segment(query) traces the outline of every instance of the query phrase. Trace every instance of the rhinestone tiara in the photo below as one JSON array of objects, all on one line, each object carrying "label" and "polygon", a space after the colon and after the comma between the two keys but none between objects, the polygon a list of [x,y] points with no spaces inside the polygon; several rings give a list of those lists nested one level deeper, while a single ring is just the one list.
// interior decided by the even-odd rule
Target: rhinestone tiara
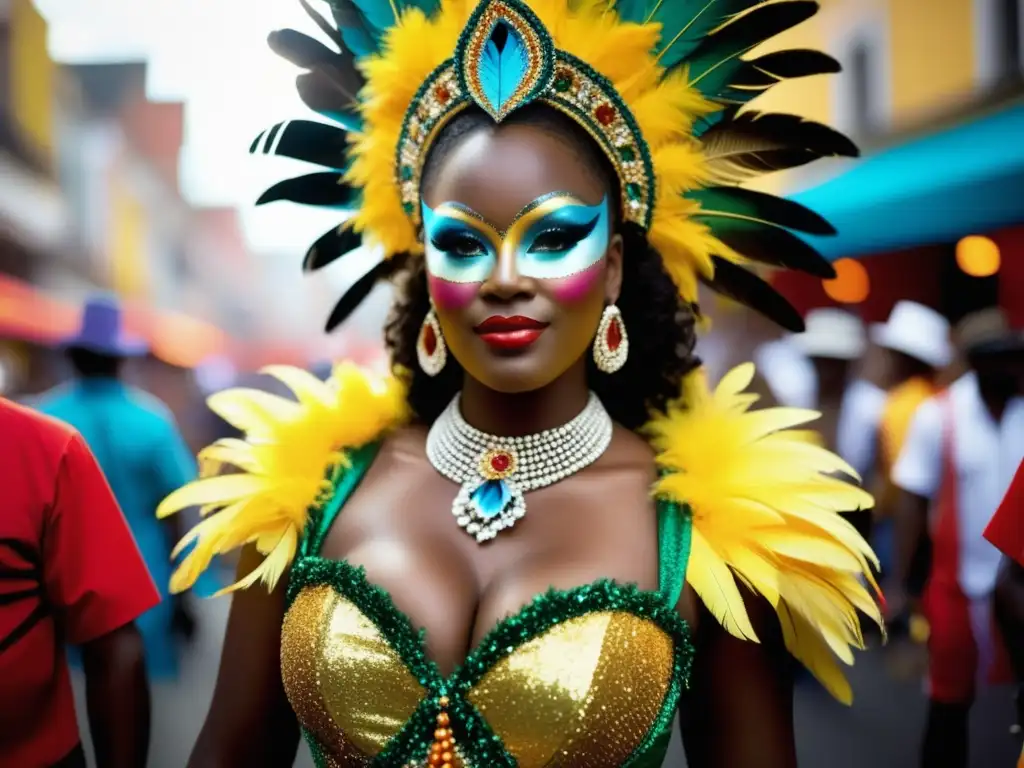
[{"label": "rhinestone tiara", "polygon": [[[613,84],[580,59],[556,49],[549,34],[534,13],[518,0],[499,0],[479,5],[461,35],[454,57],[437,68],[422,84],[405,115],[396,155],[396,175],[404,211],[416,227],[421,223],[420,186],[423,167],[431,145],[442,128],[459,113],[475,103],[499,123],[520,107],[539,100],[572,118],[595,139],[615,169],[620,182],[622,218],[646,229],[651,225],[656,188],[652,158],[635,119]],[[510,56],[522,56],[523,67],[513,89],[488,87],[483,69],[485,56],[498,54],[499,45],[502,54],[511,47]]]}]

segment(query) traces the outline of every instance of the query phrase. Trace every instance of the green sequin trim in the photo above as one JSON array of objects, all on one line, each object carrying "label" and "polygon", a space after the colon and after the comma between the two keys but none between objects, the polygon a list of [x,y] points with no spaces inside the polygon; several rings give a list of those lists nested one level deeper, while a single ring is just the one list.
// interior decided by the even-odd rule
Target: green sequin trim
[{"label": "green sequin trim", "polygon": [[[563,67],[574,76],[573,87],[563,91],[553,88],[541,96],[542,101],[566,113],[587,130],[598,143],[616,169],[623,188],[623,215],[626,220],[634,221],[649,230],[652,221],[657,189],[653,161],[649,147],[634,116],[611,82],[582,60],[563,51],[557,51],[556,72]],[[598,118],[595,111],[607,104],[615,109],[615,124],[605,125]],[[598,92],[596,96],[590,92],[593,88],[581,90],[581,78],[595,86]]]},{"label": "green sequin trim", "polygon": [[435,136],[447,123],[472,102],[466,91],[459,83],[452,60],[448,60],[436,68],[425,80],[417,90],[404,116],[398,142],[395,151],[395,175],[404,211],[414,224],[420,224],[419,190],[423,166],[430,144]]}]

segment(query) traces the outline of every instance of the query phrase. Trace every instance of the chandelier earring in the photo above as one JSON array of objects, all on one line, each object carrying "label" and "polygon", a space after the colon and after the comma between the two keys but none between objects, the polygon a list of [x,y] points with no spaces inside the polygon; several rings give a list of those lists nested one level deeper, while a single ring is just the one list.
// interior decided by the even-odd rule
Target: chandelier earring
[{"label": "chandelier earring", "polygon": [[624,365],[628,357],[629,342],[625,327],[620,310],[613,304],[606,307],[599,324],[593,345],[593,355],[597,368],[604,373],[611,374],[620,370]]},{"label": "chandelier earring", "polygon": [[428,375],[432,377],[437,376],[443,369],[447,361],[447,349],[439,322],[432,306],[424,319],[417,343],[417,356],[420,367]]}]

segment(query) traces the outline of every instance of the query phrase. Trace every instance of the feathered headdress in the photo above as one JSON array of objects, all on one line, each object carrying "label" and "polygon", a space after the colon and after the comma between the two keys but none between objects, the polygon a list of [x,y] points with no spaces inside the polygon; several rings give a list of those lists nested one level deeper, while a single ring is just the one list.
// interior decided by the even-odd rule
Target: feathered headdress
[{"label": "feathered headdress", "polygon": [[266,191],[257,203],[285,200],[349,211],[350,218],[321,237],[306,253],[304,268],[317,270],[364,243],[382,248],[384,259],[352,287],[331,314],[328,331],[344,320],[377,282],[393,273],[397,253],[421,254],[419,180],[431,144],[445,124],[466,107],[476,105],[498,122],[527,104],[541,102],[568,115],[586,129],[607,156],[620,179],[622,219],[643,227],[685,300],[695,302],[699,283],[753,308],[791,330],[802,330],[800,315],[764,281],[744,267],[758,263],[800,270],[825,279],[835,276],[831,265],[792,231],[823,235],[835,233],[825,220],[799,204],[736,186],[757,175],[798,166],[825,156],[856,156],[856,146],[831,128],[790,115],[740,111],[744,105],[782,80],[840,70],[833,58],[811,50],[788,50],[745,59],[760,43],[814,16],[819,5],[808,0],[341,0],[329,0],[333,24],[299,0],[337,49],[291,29],[271,34],[271,48],[307,71],[297,79],[303,102],[339,127],[300,119],[280,123],[258,136],[250,150],[311,162],[330,169],[282,181]]}]

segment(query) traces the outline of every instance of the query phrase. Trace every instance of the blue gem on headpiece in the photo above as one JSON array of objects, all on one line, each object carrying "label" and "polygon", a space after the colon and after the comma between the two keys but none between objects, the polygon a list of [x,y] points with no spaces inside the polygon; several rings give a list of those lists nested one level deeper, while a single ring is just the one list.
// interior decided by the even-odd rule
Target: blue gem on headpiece
[{"label": "blue gem on headpiece", "polygon": [[475,10],[461,36],[456,55],[456,66],[461,83],[476,103],[498,123],[516,109],[538,98],[549,85],[554,75],[554,46],[546,30],[530,9],[518,0],[485,0]]}]

